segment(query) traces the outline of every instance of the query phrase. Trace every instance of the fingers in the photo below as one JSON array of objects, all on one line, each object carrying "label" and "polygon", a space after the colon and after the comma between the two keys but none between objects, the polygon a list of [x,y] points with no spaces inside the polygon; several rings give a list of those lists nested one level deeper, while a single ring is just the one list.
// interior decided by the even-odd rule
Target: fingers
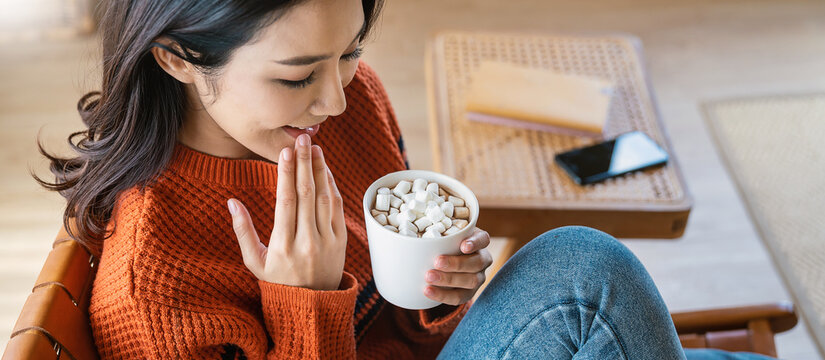
[{"label": "fingers", "polygon": [[429,284],[450,288],[476,289],[482,285],[486,279],[484,272],[469,273],[447,272],[443,272],[436,270],[429,270],[426,275],[426,279]]},{"label": "fingers", "polygon": [[326,165],[322,150],[317,144],[311,147],[312,156],[313,176],[315,186],[316,208],[316,225],[319,233],[326,239],[334,239],[334,234],[332,227],[332,213],[330,188],[328,178]]},{"label": "fingers", "polygon": [[490,236],[486,231],[476,228],[472,234],[466,239],[462,242],[461,247],[461,251],[466,254],[469,254],[479,250],[487,247],[490,243]]},{"label": "fingers", "polygon": [[278,166],[278,174],[276,196],[275,214],[273,235],[283,236],[282,241],[291,242],[294,237],[296,229],[295,224],[297,202],[297,198],[295,188],[295,157],[292,149],[288,147],[282,150],[279,157]]},{"label": "fingers", "polygon": [[335,180],[329,168],[327,168],[328,180],[331,194],[332,218],[333,232],[337,237],[346,236],[346,228],[343,207],[343,200],[340,192],[336,185]]},{"label": "fingers", "polygon": [[436,286],[427,286],[424,291],[425,295],[429,298],[442,303],[450,305],[459,305],[468,302],[475,295],[475,290],[463,289],[453,289],[443,288]]},{"label": "fingers", "polygon": [[239,201],[235,199],[229,199],[227,205],[232,215],[233,228],[239,243],[244,263],[253,273],[257,273],[263,266],[267,248],[261,243],[248,212],[244,205]]},{"label": "fingers", "polygon": [[462,255],[440,255],[436,259],[434,268],[445,272],[464,272],[471,273],[483,271],[492,264],[493,260],[489,250],[485,249],[482,249],[474,253]]},{"label": "fingers", "polygon": [[297,220],[298,232],[302,229],[316,229],[315,198],[315,183],[313,178],[312,157],[310,146],[310,140],[308,135],[302,133],[296,141],[295,155],[296,163],[296,175],[295,184],[298,201],[297,208]]}]

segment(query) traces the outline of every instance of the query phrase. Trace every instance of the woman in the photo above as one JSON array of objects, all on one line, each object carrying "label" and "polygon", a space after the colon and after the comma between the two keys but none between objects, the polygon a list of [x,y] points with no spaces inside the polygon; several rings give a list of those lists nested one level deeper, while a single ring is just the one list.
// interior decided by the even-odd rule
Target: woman
[{"label": "woman", "polygon": [[568,358],[573,357],[647,359],[685,358],[665,307],[645,269],[625,247],[604,233],[576,226],[546,232],[516,254],[471,308],[469,302],[485,279],[484,272],[491,262],[488,233],[478,230],[461,244],[462,255],[440,257],[428,275],[427,296],[445,304],[429,310],[410,311],[385,303],[372,281],[360,199],[368,184],[384,174],[407,168],[402,138],[386,93],[372,69],[358,61],[364,41],[381,9],[380,0],[239,1],[215,0],[110,1],[103,17],[103,91],[82,97],[79,107],[88,128],[69,137],[78,157],[61,160],[47,153],[58,181],[43,184],[68,198],[64,222],[77,224],[72,234],[100,258],[89,309],[94,338],[102,358],[224,358],[401,358]]}]

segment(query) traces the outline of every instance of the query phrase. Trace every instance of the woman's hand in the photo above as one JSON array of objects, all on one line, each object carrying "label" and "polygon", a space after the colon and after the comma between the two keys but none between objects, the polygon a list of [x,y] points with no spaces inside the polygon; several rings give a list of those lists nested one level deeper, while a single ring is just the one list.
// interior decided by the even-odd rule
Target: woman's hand
[{"label": "woman's hand", "polygon": [[281,151],[278,163],[278,178],[273,230],[268,247],[261,243],[247,209],[237,199],[229,199],[228,206],[232,215],[234,231],[238,239],[245,265],[258,279],[269,282],[318,290],[338,290],[343,272],[347,239],[342,199],[331,172],[326,165],[320,146],[310,146],[309,135],[299,135],[294,150],[288,147]]},{"label": "woman's hand", "polygon": [[429,298],[450,305],[457,305],[465,303],[471,299],[486,280],[485,271],[493,262],[491,254],[486,248],[490,242],[489,234],[485,231],[480,229],[476,229],[473,233],[460,244],[462,255],[442,255],[437,257],[434,265],[435,269],[428,271],[426,275],[427,282],[432,285],[425,287],[425,295]]}]

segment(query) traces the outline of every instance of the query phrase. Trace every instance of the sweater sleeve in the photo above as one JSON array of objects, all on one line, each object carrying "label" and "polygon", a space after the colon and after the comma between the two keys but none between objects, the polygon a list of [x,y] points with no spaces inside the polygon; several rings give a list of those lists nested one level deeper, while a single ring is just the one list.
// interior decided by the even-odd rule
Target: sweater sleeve
[{"label": "sweater sleeve", "polygon": [[318,359],[323,358],[346,359],[354,359],[356,352],[353,317],[357,292],[357,281],[352,274],[345,271],[338,290],[323,291],[259,281],[263,314],[267,330],[275,344],[269,351],[267,357],[271,359]]},{"label": "sweater sleeve", "polygon": [[132,358],[155,359],[185,358],[192,359],[321,359],[355,359],[356,355],[353,315],[358,283],[352,274],[344,272],[339,290],[321,291],[264,282],[260,281],[263,322],[256,314],[234,307],[216,305],[213,309],[194,310],[171,304],[166,304],[144,297],[124,296],[103,304],[95,305],[90,314],[95,339],[101,358]]}]

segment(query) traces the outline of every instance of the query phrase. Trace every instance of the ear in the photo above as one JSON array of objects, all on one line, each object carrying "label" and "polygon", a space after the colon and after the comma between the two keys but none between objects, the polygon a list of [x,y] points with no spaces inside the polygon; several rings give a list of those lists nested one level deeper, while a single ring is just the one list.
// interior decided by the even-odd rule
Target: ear
[{"label": "ear", "polygon": [[[190,84],[194,82],[196,73],[194,67],[188,62],[182,59],[176,55],[166,50],[156,46],[153,46],[150,50],[159,66],[167,73],[181,82],[185,84]],[[168,47],[179,51],[180,47],[179,45],[166,38],[160,38],[155,41]]]}]

